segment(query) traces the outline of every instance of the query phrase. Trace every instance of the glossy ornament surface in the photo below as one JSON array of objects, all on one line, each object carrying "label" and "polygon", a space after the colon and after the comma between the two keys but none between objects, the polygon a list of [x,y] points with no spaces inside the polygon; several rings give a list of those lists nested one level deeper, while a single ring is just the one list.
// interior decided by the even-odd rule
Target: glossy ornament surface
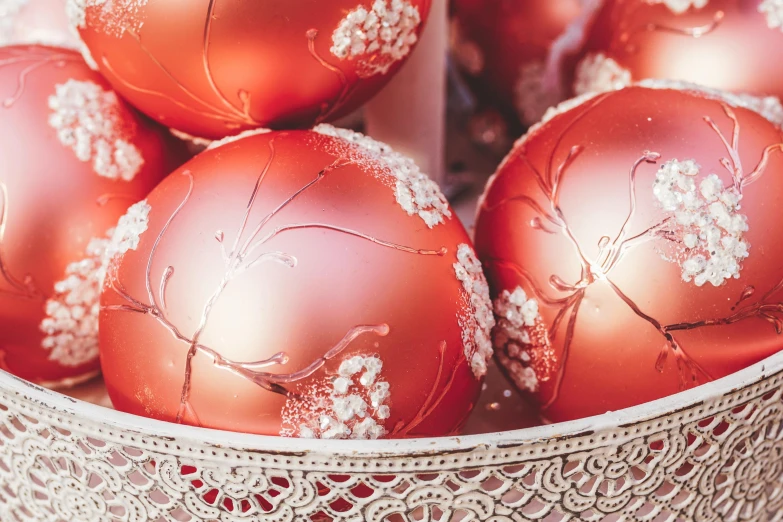
[{"label": "glossy ornament surface", "polygon": [[71,30],[65,10],[66,0],[1,0],[0,5],[0,44],[4,45],[17,44],[42,44],[62,46],[73,48],[79,47],[80,42]]},{"label": "glossy ornament surface", "polygon": [[99,75],[87,67],[79,53],[61,48],[37,46],[0,47],[0,221],[0,357],[1,368],[36,383],[56,384],[79,378],[98,371],[97,325],[99,290],[103,256],[112,249],[112,229],[129,205],[144,197],[160,179],[184,159],[180,146],[162,129],[126,106]]},{"label": "glossy ornament surface", "polygon": [[215,139],[258,127],[288,128],[305,127],[344,116],[366,101],[387,83],[415,46],[429,12],[431,0],[266,0],[258,3],[239,0],[199,0],[183,2],[173,0],[106,2],[99,0],[68,0],[69,15],[101,72],[124,97],[149,116],[170,127],[193,136]]},{"label": "glossy ornament surface", "polygon": [[518,143],[489,184],[477,218],[476,249],[486,268],[499,324],[493,333],[497,358],[518,387],[534,394],[545,420],[562,421],[611,411],[660,398],[729,374],[768,357],[783,348],[783,248],[776,228],[783,216],[779,199],[783,186],[783,137],[780,130],[755,112],[741,106],[741,99],[698,91],[686,85],[668,82],[652,82],[565,103]]},{"label": "glossy ornament surface", "polygon": [[584,39],[582,18],[593,8],[588,0],[452,0],[452,53],[470,86],[476,94],[481,105],[497,108],[507,115],[514,115],[525,127],[538,121],[549,107],[556,104],[569,94],[568,89],[563,89],[563,69],[566,57],[578,51]]},{"label": "glossy ornament surface", "polygon": [[457,432],[475,403],[491,352],[490,329],[494,324],[487,285],[466,233],[436,185],[420,172],[413,162],[380,143],[353,132],[322,124],[313,131],[253,132],[216,143],[166,179],[126,216],[125,235],[133,246],[111,263],[101,301],[101,361],[108,392],[116,409],[158,419],[233,431],[299,437],[360,439],[438,435]]},{"label": "glossy ornament surface", "polygon": [[[783,2],[777,0],[606,0],[590,31],[590,38],[578,67],[573,85],[576,94],[592,91],[602,91],[623,86],[639,80],[654,78],[687,81],[715,88],[760,96],[783,97],[783,72],[773,65],[783,56]],[[777,100],[767,100],[766,104],[777,103],[778,121],[783,120],[783,113]]]}]

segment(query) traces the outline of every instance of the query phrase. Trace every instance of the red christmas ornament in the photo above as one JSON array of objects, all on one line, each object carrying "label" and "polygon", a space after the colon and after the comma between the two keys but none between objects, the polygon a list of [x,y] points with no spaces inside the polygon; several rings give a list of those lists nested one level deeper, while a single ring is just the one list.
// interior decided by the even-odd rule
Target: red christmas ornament
[{"label": "red christmas ornament", "polygon": [[701,92],[680,83],[653,82],[566,103],[518,143],[489,184],[479,211],[476,236],[477,253],[487,269],[498,321],[494,336],[496,356],[518,387],[534,394],[545,419],[563,421],[640,404],[730,374],[777,352],[783,347],[783,248],[775,226],[783,217],[779,196],[783,191],[783,136],[778,128],[731,97]]},{"label": "red christmas ornament", "polygon": [[52,384],[81,378],[98,371],[97,321],[102,257],[107,250],[112,228],[129,205],[145,196],[161,178],[183,160],[181,150],[167,132],[141,117],[120,100],[99,75],[89,69],[77,52],[60,48],[37,46],[0,47],[0,157],[4,158],[0,179],[0,365],[4,369],[33,382]]},{"label": "red christmas ornament", "polygon": [[125,98],[153,118],[186,134],[213,139],[260,127],[293,128],[343,117],[377,93],[391,78],[414,47],[429,12],[431,0],[323,0],[316,2],[219,0],[177,1],[126,0],[111,2],[99,0],[68,0],[69,15],[102,73]]},{"label": "red christmas ornament", "polygon": [[579,50],[584,41],[584,23],[595,2],[583,0],[500,0],[489,2],[485,0],[453,0],[452,5],[452,50],[456,61],[481,103],[497,107],[507,114],[513,114],[526,126],[539,120],[546,109],[565,98],[570,91],[562,88],[564,59]]},{"label": "red christmas ornament", "polygon": [[66,0],[1,0],[0,5],[0,44],[5,45],[27,43],[41,43],[76,48],[81,44],[70,28],[65,9]]},{"label": "red christmas ornament", "polygon": [[[783,2],[779,0],[607,0],[593,23],[585,53],[576,69],[574,88],[576,94],[622,87],[636,81],[651,78],[682,80],[734,92],[779,98],[783,96],[783,77],[776,67],[770,67],[770,63],[776,61],[783,48]],[[783,122],[783,111],[778,100],[770,98],[762,101],[766,112],[778,123]]]},{"label": "red christmas ornament", "polygon": [[101,361],[108,391],[116,409],[165,420],[240,432],[318,438],[366,438],[438,435],[457,432],[475,403],[492,349],[489,335],[493,320],[487,285],[466,233],[438,189],[409,159],[362,135],[321,124],[314,131],[252,132],[216,143],[172,175],[128,213],[123,231],[128,242],[111,266],[101,301]]}]

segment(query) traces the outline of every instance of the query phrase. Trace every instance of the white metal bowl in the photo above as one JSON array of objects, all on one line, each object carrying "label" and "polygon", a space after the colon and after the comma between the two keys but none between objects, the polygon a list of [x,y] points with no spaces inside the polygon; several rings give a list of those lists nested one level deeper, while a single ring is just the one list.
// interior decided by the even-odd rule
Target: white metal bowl
[{"label": "white metal bowl", "polygon": [[397,441],[317,441],[245,435],[170,424],[129,415],[52,392],[0,372],[0,518],[1,522],[302,521],[486,520],[491,522],[532,520],[643,521],[780,520],[783,515],[783,353],[742,372],[664,400],[575,422],[499,433],[450,438]]}]

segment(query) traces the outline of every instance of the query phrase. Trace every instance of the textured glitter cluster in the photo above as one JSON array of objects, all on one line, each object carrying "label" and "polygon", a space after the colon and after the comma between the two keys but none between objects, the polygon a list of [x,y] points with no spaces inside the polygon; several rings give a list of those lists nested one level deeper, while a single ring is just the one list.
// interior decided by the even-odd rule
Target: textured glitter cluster
[{"label": "textured glitter cluster", "polygon": [[574,91],[578,95],[594,92],[603,92],[615,90],[628,86],[632,83],[631,72],[621,66],[613,59],[601,53],[594,53],[586,56],[577,66],[574,87]]},{"label": "textured glitter cluster", "polygon": [[539,383],[549,380],[555,369],[555,358],[546,328],[540,315],[538,303],[535,299],[529,298],[521,286],[512,291],[504,290],[494,303],[494,309],[497,319],[497,325],[493,331],[493,343],[499,360],[519,389],[534,392],[538,391]]},{"label": "textured glitter cluster", "polygon": [[65,366],[77,367],[98,357],[98,325],[100,286],[100,275],[102,271],[102,262],[109,239],[94,238],[88,245],[85,259],[67,265],[65,279],[54,284],[55,295],[47,301],[45,309],[46,315],[39,328],[47,335],[42,342],[43,348],[50,350],[49,358]]},{"label": "textured glitter cluster", "polygon": [[783,0],[764,0],[759,4],[758,9],[766,18],[768,27],[771,29],[779,29],[783,32]]},{"label": "textured glitter cluster", "polygon": [[96,9],[97,11],[95,15],[99,17],[102,26],[107,33],[118,38],[126,31],[138,32],[144,24],[139,12],[146,4],[148,0],[113,0],[108,2],[104,0],[67,0],[66,9],[71,25],[76,28],[84,28],[86,23],[87,9]]},{"label": "textured glitter cluster", "polygon": [[359,76],[368,77],[378,74],[386,74],[393,64],[405,58],[410,52],[417,39],[417,30],[422,21],[418,8],[404,0],[376,0],[369,10],[361,5],[347,14],[333,33],[331,51],[334,56],[342,60],[351,59],[359,60]]},{"label": "textured glitter cluster", "polygon": [[466,244],[460,244],[457,251],[457,261],[454,265],[456,276],[462,284],[464,292],[463,296],[464,306],[460,319],[463,335],[463,342],[466,359],[469,363],[475,376],[479,379],[486,374],[488,362],[493,354],[491,338],[491,332],[495,323],[488,285],[480,263],[471,247]]},{"label": "textured glitter cluster", "polygon": [[657,173],[653,188],[654,195],[664,211],[672,214],[673,226],[685,251],[681,254],[682,279],[687,282],[693,281],[697,286],[702,286],[708,282],[718,287],[731,278],[739,278],[742,260],[749,256],[749,246],[742,236],[748,229],[747,218],[739,213],[741,197],[733,187],[724,188],[723,183],[717,175],[711,173],[697,184],[696,178],[701,168],[692,160],[681,161],[671,160],[662,165]]},{"label": "textured glitter cluster", "polygon": [[699,9],[703,8],[708,4],[708,0],[646,0],[647,3],[652,5],[659,4],[663,4],[676,14],[683,14],[691,8]]},{"label": "textured glitter cluster", "polygon": [[325,124],[321,124],[313,129],[316,133],[337,138],[345,142],[346,147],[337,153],[347,156],[351,160],[373,171],[377,170],[379,166],[383,168],[385,181],[389,182],[395,193],[396,200],[409,216],[418,215],[431,229],[452,216],[447,200],[435,182],[428,178],[410,158],[394,151],[391,147],[359,133]]},{"label": "textured glitter cluster", "polygon": [[57,85],[55,94],[49,97],[49,108],[53,111],[49,118],[49,123],[57,132],[57,136],[63,145],[72,149],[79,160],[92,163],[93,170],[99,175],[111,179],[132,180],[140,170],[144,162],[140,152],[129,140],[135,132],[124,113],[125,109],[120,104],[119,100],[114,92],[104,90],[97,84],[87,81],[68,80],[65,84]]},{"label": "textured glitter cluster", "polygon": [[106,274],[107,264],[116,257],[137,248],[141,234],[147,229],[150,208],[145,200],[130,207],[127,213],[120,219],[116,228],[109,230],[104,238],[93,238],[87,246],[85,259],[67,265],[65,279],[54,284],[55,295],[46,302],[46,316],[39,327],[45,335],[41,347],[50,350],[50,359],[63,365],[75,367],[89,362],[98,356],[98,323],[100,291]]},{"label": "textured glitter cluster", "polygon": [[377,439],[388,433],[382,423],[391,416],[387,402],[390,397],[390,384],[379,378],[384,364],[378,356],[352,356],[341,363],[337,375],[333,377],[328,386],[317,386],[303,398],[292,399],[287,402],[284,414],[284,428],[281,432],[281,436],[297,436],[303,438],[338,439]]},{"label": "textured glitter cluster", "polygon": [[13,31],[14,22],[15,18],[27,2],[27,0],[0,0],[0,43],[8,42],[11,38]]}]

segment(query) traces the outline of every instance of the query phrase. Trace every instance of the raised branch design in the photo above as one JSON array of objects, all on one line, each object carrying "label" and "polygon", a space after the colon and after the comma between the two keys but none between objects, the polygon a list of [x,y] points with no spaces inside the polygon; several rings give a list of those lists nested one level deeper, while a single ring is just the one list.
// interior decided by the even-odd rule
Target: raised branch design
[{"label": "raised branch design", "polygon": [[[693,360],[676,337],[675,332],[713,326],[727,325],[751,318],[760,318],[773,324],[777,333],[783,333],[783,302],[773,300],[783,287],[783,281],[767,292],[758,302],[745,304],[728,317],[685,323],[665,325],[646,312],[611,279],[610,275],[628,251],[646,242],[659,239],[679,245],[683,243],[673,217],[664,218],[640,233],[629,237],[629,233],[637,208],[637,175],[639,167],[645,164],[656,164],[660,159],[660,154],[646,151],[630,167],[628,178],[629,194],[628,212],[615,236],[608,234],[599,239],[597,259],[589,259],[572,232],[560,204],[560,191],[568,169],[584,149],[580,146],[571,147],[562,162],[555,169],[554,158],[565,137],[575,124],[595,109],[611,94],[596,99],[564,129],[552,151],[546,169],[543,173],[528,160],[523,146],[516,156],[534,175],[539,188],[547,203],[542,205],[536,198],[526,195],[511,196],[491,206],[485,206],[484,210],[490,212],[509,204],[521,204],[530,208],[537,216],[530,223],[531,228],[547,233],[561,233],[571,244],[581,264],[581,278],[574,283],[568,283],[554,273],[549,277],[548,286],[559,294],[552,295],[543,289],[532,275],[516,263],[503,259],[489,259],[488,263],[517,273],[532,291],[537,300],[555,310],[555,317],[548,330],[551,341],[555,339],[564,320],[567,324],[553,395],[544,408],[551,406],[557,399],[566,368],[579,310],[587,288],[599,281],[603,282],[642,320],[659,332],[664,342],[656,363],[657,370],[662,371],[669,355],[674,354],[682,389],[711,379],[710,375]],[[732,188],[741,200],[743,189],[760,178],[766,169],[772,152],[783,151],[783,144],[775,144],[765,148],[756,167],[747,174],[743,168],[739,152],[740,124],[730,105],[721,102],[721,107],[733,126],[731,138],[727,138],[715,122],[707,116],[703,119],[716,134],[727,150],[727,156],[719,161],[732,177]],[[739,303],[747,301],[752,292],[752,288],[742,296]]]},{"label": "raised branch design", "polygon": [[[390,332],[387,324],[354,326],[342,339],[306,367],[289,373],[273,373],[269,369],[286,365],[290,359],[285,352],[280,352],[265,360],[249,362],[234,361],[225,357],[216,349],[202,343],[201,338],[214,308],[227,287],[243,273],[270,262],[292,270],[298,265],[296,256],[289,253],[262,249],[282,234],[311,229],[320,229],[353,237],[379,246],[411,254],[441,256],[446,254],[446,248],[425,250],[417,249],[376,238],[365,233],[323,223],[295,223],[277,227],[265,233],[270,220],[281,213],[294,201],[311,188],[336,171],[353,163],[349,159],[339,158],[316,174],[314,178],[265,215],[256,224],[251,224],[251,214],[265,179],[275,159],[275,142],[283,133],[269,140],[269,157],[256,179],[230,248],[225,244],[226,234],[220,229],[214,234],[225,266],[225,272],[211,295],[203,306],[199,322],[193,334],[187,335],[168,318],[166,311],[166,288],[176,273],[175,266],[167,265],[156,285],[152,272],[158,249],[170,228],[189,200],[193,192],[194,180],[191,172],[183,171],[189,180],[188,190],[182,201],[169,218],[156,238],[150,251],[145,273],[146,303],[131,296],[119,280],[115,265],[110,266],[107,283],[126,303],[107,306],[109,310],[139,313],[151,316],[167,329],[174,337],[188,346],[180,403],[176,417],[177,422],[184,422],[187,415],[200,424],[198,416],[190,401],[192,389],[193,359],[198,354],[208,357],[215,366],[239,376],[268,391],[295,398],[290,386],[311,376],[329,361],[339,356],[355,339],[365,335],[385,336]],[[432,413],[428,403],[421,413],[422,418]],[[435,399],[436,405],[443,397]]]}]

